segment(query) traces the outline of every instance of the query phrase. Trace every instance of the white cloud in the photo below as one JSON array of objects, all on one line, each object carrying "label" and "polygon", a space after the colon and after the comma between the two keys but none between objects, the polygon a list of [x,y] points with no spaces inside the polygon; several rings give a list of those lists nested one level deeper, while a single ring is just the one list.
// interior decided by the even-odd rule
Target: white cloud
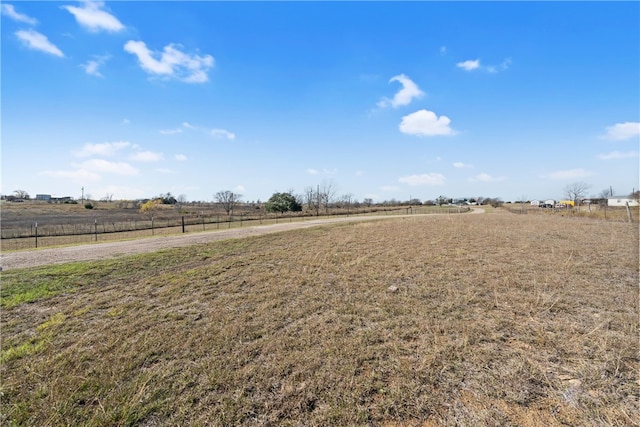
[{"label": "white cloud", "polygon": [[41,51],[52,55],[60,57],[65,57],[62,51],[52,43],[48,39],[46,36],[36,31],[30,29],[28,30],[21,30],[14,33],[28,48]]},{"label": "white cloud", "polygon": [[380,187],[381,190],[387,192],[394,192],[399,190],[399,188],[400,187],[387,185],[385,186]]},{"label": "white cloud", "polygon": [[123,118],[122,124],[127,125],[131,124],[130,123],[130,120],[125,118],[124,120]]},{"label": "white cloud", "polygon": [[175,128],[177,129],[160,130],[159,132],[164,135],[169,135],[181,133],[183,132],[181,128]]},{"label": "white cloud", "polygon": [[449,125],[451,120],[446,116],[442,116],[438,117],[434,112],[423,109],[403,117],[399,128],[401,132],[408,134],[422,136],[451,135],[455,135],[456,133]]},{"label": "white cloud", "polygon": [[7,16],[16,21],[24,23],[31,25],[35,25],[38,23],[37,19],[28,16],[20,13],[16,11],[13,5],[7,4],[1,4],[1,10],[2,14]]},{"label": "white cloud", "polygon": [[237,192],[242,192],[246,191],[245,187],[242,185],[238,185],[233,189]]},{"label": "white cloud", "polygon": [[176,154],[175,156],[175,160],[180,161],[184,161],[188,160],[187,156],[183,154]]},{"label": "white cloud", "polygon": [[580,168],[573,169],[553,172],[545,176],[546,177],[555,180],[566,180],[571,179],[582,178],[587,177],[592,175],[592,173]]},{"label": "white cloud", "polygon": [[504,70],[508,69],[512,62],[511,58],[506,58],[503,62],[498,65],[494,65],[482,66],[479,59],[472,60],[468,60],[461,62],[457,62],[456,66],[463,69],[467,71],[482,70],[491,73],[497,73]]},{"label": "white cloud", "polygon": [[74,180],[80,182],[93,181],[97,181],[101,179],[101,176],[93,172],[91,172],[85,169],[79,169],[72,171],[55,171],[49,170],[41,172],[41,175],[44,175],[56,178],[66,178]]},{"label": "white cloud", "polygon": [[509,67],[511,63],[511,59],[507,58],[499,65],[492,65],[484,67],[484,69],[490,73],[498,73],[499,71],[503,71],[509,68]]},{"label": "white cloud", "polygon": [[85,64],[80,64],[87,74],[92,75],[98,77],[103,77],[103,75],[99,72],[98,68],[106,63],[110,56],[107,55],[103,56],[98,56],[94,59],[89,61]]},{"label": "white cloud", "polygon": [[412,100],[421,98],[424,94],[412,80],[404,74],[401,74],[390,78],[389,83],[396,81],[402,85],[402,88],[395,94],[393,99],[384,98],[376,104],[380,108],[385,108],[389,106],[396,108],[409,104]]},{"label": "white cloud", "polygon": [[166,168],[159,168],[155,169],[157,172],[165,174],[176,174],[176,172],[174,170]]},{"label": "white cloud", "polygon": [[638,157],[638,152],[636,151],[632,151],[624,153],[617,151],[610,152],[612,153],[598,155],[598,158],[605,160],[622,159]]},{"label": "white cloud", "polygon": [[135,153],[130,156],[130,160],[142,162],[156,162],[162,160],[164,157],[163,153],[158,153],[150,151],[140,151]]},{"label": "white cloud", "polygon": [[479,58],[474,60],[465,60],[467,61],[457,63],[456,66],[463,69],[467,71],[471,71],[479,68],[480,66],[480,62]]},{"label": "white cloud", "polygon": [[[186,54],[178,49],[182,46],[175,44],[170,44],[164,47],[163,52],[154,52],[149,50],[144,42],[130,40],[125,44],[124,49],[127,52],[136,55],[141,67],[148,73],[168,77],[173,77],[188,83],[202,83],[208,81],[207,71],[214,65],[214,58],[210,55],[199,56]],[[154,57],[159,57],[159,60]]]},{"label": "white cloud", "polygon": [[442,55],[446,54],[447,50],[446,46],[441,46],[439,50],[441,55]]},{"label": "white cloud", "polygon": [[502,176],[495,177],[486,173],[480,173],[474,177],[469,179],[470,182],[486,182],[484,183],[493,182],[497,182],[502,181],[506,179],[506,177]]},{"label": "white cloud", "polygon": [[417,174],[406,176],[400,177],[398,181],[407,184],[411,186],[434,185],[443,185],[446,179],[444,175],[437,173],[429,173],[427,174]]},{"label": "white cloud", "polygon": [[194,130],[197,128],[193,126],[187,122],[183,122],[182,125],[183,127]]},{"label": "white cloud", "polygon": [[224,137],[230,140],[234,140],[236,136],[235,134],[228,131],[224,129],[212,129],[210,132],[211,135],[216,138],[223,137]]},{"label": "white cloud", "polygon": [[95,194],[113,194],[115,200],[133,200],[148,197],[148,194],[144,191],[138,188],[125,186],[109,185],[99,190]]},{"label": "white cloud", "polygon": [[137,175],[139,171],[127,163],[123,162],[113,162],[102,159],[91,159],[84,162],[80,165],[80,169],[91,171],[111,173],[121,175]]},{"label": "white cloud", "polygon": [[473,165],[469,164],[466,164],[462,162],[454,162],[452,165],[456,168],[473,168]]},{"label": "white cloud", "polygon": [[636,137],[640,135],[640,122],[626,122],[622,123],[618,123],[612,126],[606,128],[607,133],[602,137],[606,139],[620,141],[630,139]]},{"label": "white cloud", "polygon": [[125,27],[116,17],[102,9],[105,3],[101,2],[86,1],[82,3],[82,7],[70,6],[62,6],[62,8],[73,14],[78,24],[92,32],[96,32],[101,30],[105,30],[109,32],[117,32],[123,30]]},{"label": "white cloud", "polygon": [[124,141],[118,142],[109,142],[93,144],[91,143],[86,143],[82,148],[82,149],[73,153],[77,157],[83,157],[100,156],[109,157],[115,155],[117,152],[126,148],[133,147],[131,143]]},{"label": "white cloud", "polygon": [[316,169],[312,168],[309,168],[306,170],[308,174],[313,175],[333,175],[337,173],[337,169],[329,169],[325,168],[321,170]]}]

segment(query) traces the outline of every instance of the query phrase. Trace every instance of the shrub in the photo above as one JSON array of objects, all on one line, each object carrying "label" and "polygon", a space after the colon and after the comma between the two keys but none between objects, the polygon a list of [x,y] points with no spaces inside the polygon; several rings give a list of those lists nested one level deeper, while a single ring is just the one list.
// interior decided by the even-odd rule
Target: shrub
[{"label": "shrub", "polygon": [[92,209],[95,207],[91,204],[93,203],[88,203],[90,202],[86,203],[85,202],[84,207],[87,209]]}]

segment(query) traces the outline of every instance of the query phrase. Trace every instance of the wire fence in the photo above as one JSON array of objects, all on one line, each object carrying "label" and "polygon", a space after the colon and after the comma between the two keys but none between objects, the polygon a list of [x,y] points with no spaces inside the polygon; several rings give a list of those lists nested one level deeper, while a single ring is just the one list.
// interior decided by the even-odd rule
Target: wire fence
[{"label": "wire fence", "polygon": [[354,211],[312,212],[261,213],[257,214],[244,213],[237,215],[177,215],[172,217],[152,218],[154,217],[123,220],[95,219],[91,221],[61,224],[39,223],[35,221],[27,226],[7,228],[2,227],[0,237],[3,251],[72,244],[117,240],[192,232],[201,232],[232,228],[280,223],[333,217],[430,214],[451,214],[468,212],[470,208],[453,206],[439,207],[420,207],[374,208]]},{"label": "wire fence", "polygon": [[522,215],[549,215],[566,216],[580,218],[588,218],[620,222],[633,222],[638,223],[640,219],[640,209],[636,206],[628,209],[624,207],[590,206],[579,206],[573,207],[569,206],[563,207],[543,208],[535,206],[521,205],[503,205],[502,208],[511,213]]}]

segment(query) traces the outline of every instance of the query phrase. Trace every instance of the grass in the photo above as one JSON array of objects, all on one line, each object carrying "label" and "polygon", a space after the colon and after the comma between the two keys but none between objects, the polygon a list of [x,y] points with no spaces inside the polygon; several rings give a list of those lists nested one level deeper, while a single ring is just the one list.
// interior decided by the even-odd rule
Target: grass
[{"label": "grass", "polygon": [[[166,235],[175,235],[183,232],[181,221],[182,214],[174,208],[165,208],[161,217],[156,217],[154,229],[150,229],[151,223],[149,217],[133,209],[118,209],[114,207],[100,211],[97,219],[97,228],[93,227],[94,216],[86,216],[97,212],[77,212],[77,205],[63,205],[32,202],[32,204],[14,203],[3,203],[2,234],[1,246],[3,252],[33,249],[48,247],[56,247],[110,241],[120,241]],[[340,216],[378,216],[412,214],[464,213],[466,208],[429,206],[407,207],[386,207],[352,209],[348,215],[345,209],[337,210],[333,208],[327,216],[322,211],[319,217],[302,212],[278,214],[272,213],[265,216],[259,212],[242,212],[250,216],[233,216],[232,221],[227,221],[224,214],[211,214],[217,210],[209,210],[205,219],[188,214],[184,215],[185,221],[184,231],[188,233],[193,232],[210,231],[291,222],[295,222]],[[37,243],[35,237],[34,223],[39,223]]]},{"label": "grass", "polygon": [[[636,425],[640,424],[638,369],[638,224],[601,222],[587,219],[496,213],[489,215],[457,215],[449,217],[416,217],[381,222],[326,226],[241,240],[231,240],[121,259],[2,273],[2,310],[1,423],[7,425],[353,425]],[[34,291],[40,297],[17,297]]]},{"label": "grass", "polygon": [[512,213],[521,214],[526,214],[547,215],[589,218],[599,220],[626,222],[640,222],[640,207],[630,207],[630,211],[631,221],[629,221],[629,215],[625,207],[607,207],[595,205],[590,207],[585,205],[578,207],[566,209],[551,209],[541,208],[527,204],[523,206],[519,203],[515,204],[506,204],[502,207]]}]

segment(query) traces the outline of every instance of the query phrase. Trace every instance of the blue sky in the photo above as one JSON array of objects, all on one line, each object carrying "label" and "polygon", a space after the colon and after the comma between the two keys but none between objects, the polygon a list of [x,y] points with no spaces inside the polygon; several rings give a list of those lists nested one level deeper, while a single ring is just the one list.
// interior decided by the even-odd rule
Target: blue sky
[{"label": "blue sky", "polygon": [[338,193],[377,201],[457,197],[500,197],[504,200],[562,198],[565,186],[580,181],[591,185],[589,196],[612,186],[617,194],[628,194],[639,185],[640,97],[640,2],[403,2],[17,2],[2,2],[1,115],[2,195],[21,189],[36,194],[80,197],[82,189],[97,200],[111,194],[115,199],[147,198],[167,192],[209,202],[220,189],[238,191],[246,201],[265,200],[275,191],[304,192],[304,188],[332,181]]}]

